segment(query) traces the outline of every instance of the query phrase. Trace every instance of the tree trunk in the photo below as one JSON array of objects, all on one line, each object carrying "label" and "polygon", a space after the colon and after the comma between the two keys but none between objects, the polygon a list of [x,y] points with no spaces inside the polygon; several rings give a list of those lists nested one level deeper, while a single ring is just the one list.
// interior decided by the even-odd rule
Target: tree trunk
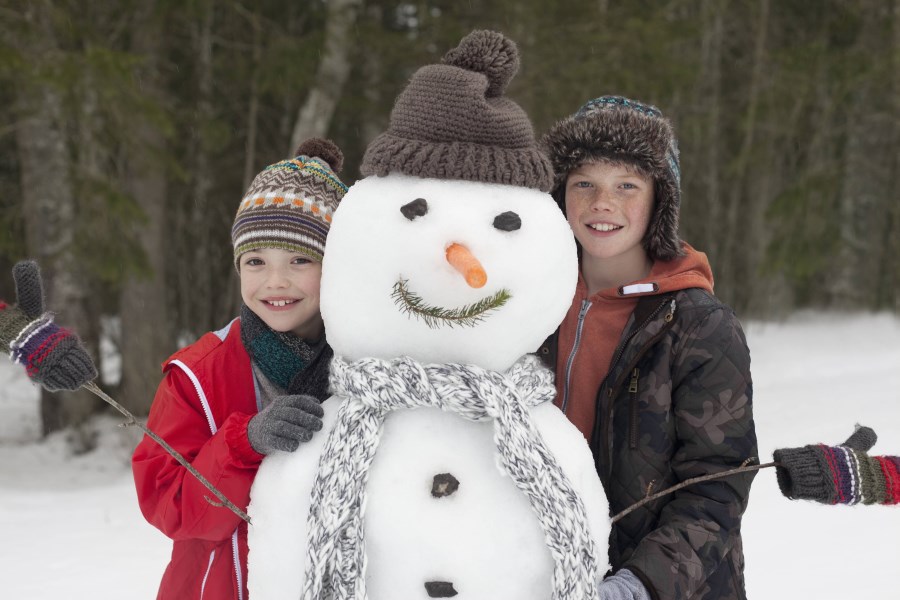
[{"label": "tree trunk", "polygon": [[700,106],[705,106],[704,142],[703,177],[704,197],[699,200],[707,207],[703,216],[702,241],[702,248],[715,264],[720,255],[720,232],[723,197],[721,198],[719,165],[722,159],[721,144],[721,63],[723,36],[723,8],[721,0],[704,0],[702,10],[705,26],[703,30],[701,49],[700,97],[698,101]]},{"label": "tree trunk", "polygon": [[869,59],[878,55],[882,43],[879,39],[881,0],[871,0],[860,7],[861,25],[853,52],[871,75],[860,79],[852,88],[851,103],[845,114],[847,120],[839,214],[840,249],[834,267],[831,291],[833,304],[842,308],[871,310],[877,307],[877,291],[886,235],[885,225],[892,210],[891,205],[897,205],[896,188],[891,187],[891,171],[894,166],[891,135],[897,116],[891,116],[890,102],[882,103],[889,95],[889,85],[876,76],[878,61]]},{"label": "tree trunk", "polygon": [[[96,357],[96,335],[85,309],[86,290],[74,256],[75,218],[75,197],[71,174],[71,162],[65,134],[62,90],[39,80],[31,86],[19,86],[17,102],[20,119],[16,128],[16,141],[20,164],[22,198],[28,254],[39,262],[43,275],[46,307],[57,313],[57,321],[78,332]],[[43,434],[80,424],[101,405],[87,391],[49,393],[42,389],[40,410]],[[42,7],[27,15],[34,25],[36,34],[30,38],[28,51],[37,63],[44,61],[57,49],[48,7]]]},{"label": "tree trunk", "polygon": [[293,153],[302,141],[312,136],[323,137],[327,133],[344,85],[349,77],[351,65],[350,59],[353,42],[353,28],[363,0],[329,0],[323,54],[317,72],[314,85],[310,90],[305,102],[298,112],[291,138],[289,153]]},{"label": "tree trunk", "polygon": [[[743,250],[746,244],[755,243],[748,235],[744,223],[738,222],[741,216],[752,215],[753,211],[744,212],[739,209],[750,200],[747,196],[747,177],[756,133],[759,102],[763,81],[769,22],[770,0],[760,0],[752,69],[749,86],[743,138],[736,161],[736,166],[731,182],[733,188],[729,200],[725,217],[725,243],[724,260],[721,267],[717,267],[726,300],[740,312],[747,306],[747,299],[737,296],[738,283],[751,274],[752,269]],[[756,212],[761,219],[762,209]]]},{"label": "tree trunk", "polygon": [[897,117],[900,113],[900,0],[893,0],[892,15],[891,65],[892,81],[891,96],[888,103],[894,116],[890,127],[892,138],[888,156],[893,156],[892,175],[892,182],[887,188],[895,193],[885,197],[886,205],[885,232],[883,245],[884,251],[881,272],[878,308],[892,308],[895,312],[900,313],[900,203],[896,198],[896,190],[900,189],[900,121]]},{"label": "tree trunk", "polygon": [[[160,378],[159,365],[175,347],[171,337],[165,283],[166,242],[164,229],[166,210],[166,176],[162,162],[154,156],[163,154],[165,139],[159,128],[146,121],[135,122],[134,141],[128,162],[128,184],[130,192],[147,220],[132,232],[145,253],[150,273],[142,276],[130,274],[124,283],[121,299],[122,371],[121,403],[137,414],[147,414]],[[159,101],[162,96],[162,86],[157,68],[161,50],[163,30],[152,3],[145,3],[134,20],[133,52],[146,59],[136,76],[140,78],[142,90],[145,96]]]},{"label": "tree trunk", "polygon": [[211,227],[219,225],[210,223],[210,194],[213,184],[210,155],[212,151],[209,132],[214,113],[213,108],[213,33],[214,1],[206,0],[203,5],[203,17],[195,34],[197,96],[193,119],[191,151],[192,200],[188,217],[190,233],[183,238],[188,244],[186,255],[192,256],[191,264],[183,266],[179,272],[181,277],[180,292],[183,313],[187,318],[191,328],[196,328],[197,333],[217,329],[217,307],[214,278],[217,271],[209,267],[215,263],[211,249]]}]

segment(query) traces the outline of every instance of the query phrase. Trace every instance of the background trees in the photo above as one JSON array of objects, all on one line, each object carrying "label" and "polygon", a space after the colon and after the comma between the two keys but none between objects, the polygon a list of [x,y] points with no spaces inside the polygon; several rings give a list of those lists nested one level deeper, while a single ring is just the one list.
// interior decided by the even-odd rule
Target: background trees
[{"label": "background trees", "polygon": [[[257,170],[288,155],[299,140],[311,134],[328,134],[346,151],[345,180],[354,181],[366,144],[385,127],[393,100],[415,68],[436,60],[472,28],[504,31],[519,43],[523,66],[508,92],[528,110],[539,133],[591,97],[614,92],[654,103],[672,118],[679,132],[683,169],[683,236],[709,255],[717,277],[716,293],[745,316],[766,317],[806,306],[869,310],[900,309],[900,0],[711,0],[544,2],[529,0],[466,1],[314,0],[300,3],[239,0],[0,1],[0,273],[25,256],[38,258],[44,271],[51,306],[99,352],[100,337],[118,344],[122,360],[118,397],[136,412],[147,410],[164,356],[235,315],[239,301],[230,253],[230,226],[241,194]],[[78,423],[97,406],[90,398],[44,398],[44,430]],[[0,297],[12,298],[11,279],[0,276]]]}]

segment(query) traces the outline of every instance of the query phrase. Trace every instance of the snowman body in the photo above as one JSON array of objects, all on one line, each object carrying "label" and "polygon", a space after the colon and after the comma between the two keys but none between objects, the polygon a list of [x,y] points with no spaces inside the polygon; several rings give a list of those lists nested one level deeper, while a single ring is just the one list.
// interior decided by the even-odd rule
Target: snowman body
[{"label": "snowman body", "polygon": [[[577,258],[571,230],[550,196],[539,191],[506,185],[424,179],[393,174],[366,178],[352,186],[335,214],[326,248],[320,301],[329,341],[336,355],[349,362],[368,357],[388,359],[406,355],[424,364],[460,363],[502,372],[539,345],[563,318],[571,302],[577,276]],[[373,461],[367,473],[367,498],[363,507],[367,593],[372,600],[405,600],[456,596],[469,600],[546,600],[551,598],[554,563],[539,519],[527,498],[504,471],[497,454],[496,428],[492,420],[473,421],[435,407],[393,410],[385,418]],[[341,403],[355,400],[334,396],[324,403],[324,429],[292,454],[274,454],[264,459],[251,492],[249,542],[249,589],[254,600],[301,598],[306,568],[310,493],[319,468],[319,459]],[[529,409],[530,420],[583,504],[603,576],[609,531],[608,506],[585,439],[549,401]],[[445,258],[450,244],[464,245],[485,269],[487,284],[473,288]],[[520,227],[497,227],[498,222],[509,223],[513,212]]]},{"label": "snowman body", "polygon": [[[492,423],[472,422],[435,408],[396,411],[386,418],[376,455],[368,475],[368,504],[365,511],[365,533],[368,562],[366,584],[370,600],[408,600],[429,598],[428,589],[454,591],[461,598],[476,600],[549,600],[553,562],[546,545],[543,532],[527,499],[496,463]],[[320,434],[294,454],[268,456],[255,481],[251,514],[253,525],[249,528],[251,598],[301,598],[306,564],[306,539],[310,494],[325,436]],[[609,529],[605,497],[579,433],[554,406],[545,403],[531,410],[532,420],[586,505],[596,548],[605,553]],[[332,426],[341,398],[333,397],[325,403],[325,434]],[[456,480],[458,488],[443,482]]]}]

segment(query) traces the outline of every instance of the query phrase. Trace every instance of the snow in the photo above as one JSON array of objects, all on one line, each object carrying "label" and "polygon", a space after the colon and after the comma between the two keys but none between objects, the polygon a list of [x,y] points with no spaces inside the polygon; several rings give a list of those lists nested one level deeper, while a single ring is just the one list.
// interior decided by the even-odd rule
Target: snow
[{"label": "snow", "polygon": [[[536,190],[507,185],[429,179],[393,174],[383,177],[369,177],[353,184],[337,209],[329,233],[323,265],[321,303],[328,339],[336,354],[352,361],[362,357],[391,358],[406,355],[424,363],[456,362],[504,371],[525,353],[534,351],[562,320],[570,304],[577,280],[577,253],[569,225],[549,195]],[[449,309],[471,305],[506,288],[512,297],[503,307],[485,313],[477,328],[443,325],[432,329],[399,308],[392,296],[394,285],[400,280],[407,280],[409,291],[420,296],[426,304]],[[481,288],[471,288],[445,258],[446,248],[455,242],[468,248],[484,267],[488,282]],[[495,217],[510,210],[521,218],[521,229],[503,232],[493,226]],[[429,212],[409,221],[399,208],[419,198],[426,200]]]},{"label": "snow", "polygon": [[[127,462],[134,434],[114,426],[118,419],[106,417],[92,424],[101,447],[88,454],[72,457],[61,434],[39,442],[37,392],[15,366],[0,360],[0,528],[6,537],[0,551],[4,597],[43,600],[70,598],[153,600],[171,548],[170,541],[144,522],[138,510]],[[857,422],[874,427],[880,438],[872,454],[900,454],[900,318],[884,315],[809,314],[794,315],[787,323],[748,323],[746,328],[753,359],[756,422],[762,461],[769,461],[774,448],[820,442],[832,444],[845,440]],[[778,491],[772,468],[758,474],[743,525],[749,598],[840,600],[850,597],[896,598],[895,566],[900,563],[900,507],[864,506],[827,506],[786,500]]]}]

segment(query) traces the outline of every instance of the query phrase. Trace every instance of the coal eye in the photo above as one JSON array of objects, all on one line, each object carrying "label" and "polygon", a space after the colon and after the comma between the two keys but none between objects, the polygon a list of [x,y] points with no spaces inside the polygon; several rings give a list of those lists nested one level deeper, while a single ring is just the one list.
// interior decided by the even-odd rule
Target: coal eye
[{"label": "coal eye", "polygon": [[428,211],[427,201],[422,198],[418,198],[400,207],[401,213],[408,219],[412,221],[417,217],[424,216]]},{"label": "coal eye", "polygon": [[507,211],[496,216],[493,222],[493,226],[497,229],[503,231],[514,231],[521,228],[521,219],[515,212]]}]

